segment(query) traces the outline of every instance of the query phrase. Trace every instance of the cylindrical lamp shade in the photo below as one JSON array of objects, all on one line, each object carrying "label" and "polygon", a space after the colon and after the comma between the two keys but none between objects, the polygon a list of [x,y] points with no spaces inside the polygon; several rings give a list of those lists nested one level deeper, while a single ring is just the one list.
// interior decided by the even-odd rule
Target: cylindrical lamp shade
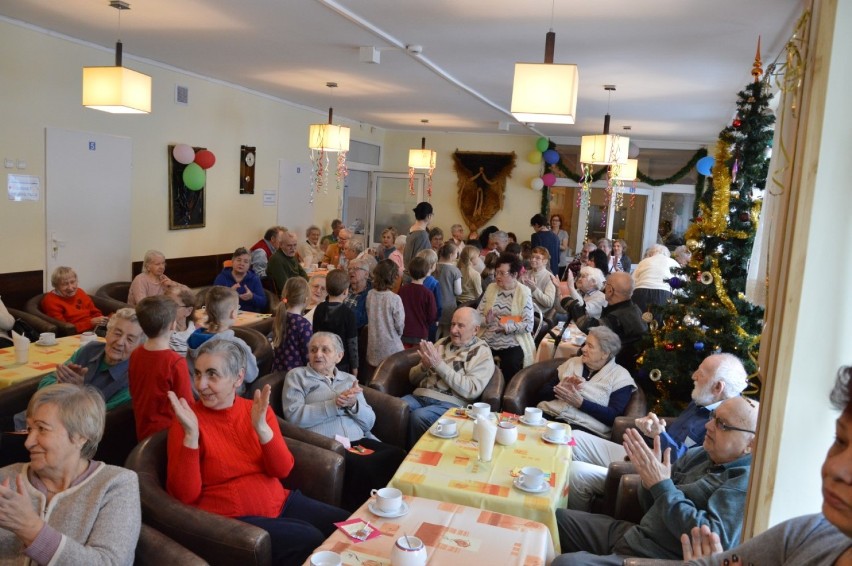
[{"label": "cylindrical lamp shade", "polygon": [[331,124],[311,124],[309,130],[309,149],[338,152],[343,151],[348,153],[350,142],[350,128],[348,127]]},{"label": "cylindrical lamp shade", "polygon": [[434,169],[436,164],[436,152],[428,149],[411,149],[409,152],[408,167],[416,169]]},{"label": "cylindrical lamp shade", "polygon": [[151,96],[152,82],[151,77],[121,66],[109,67],[83,67],[83,89],[82,104],[86,107],[112,113],[151,113]]},{"label": "cylindrical lamp shade", "polygon": [[575,124],[578,83],[578,69],[576,65],[546,63],[516,63],[515,67],[511,111],[515,118],[524,123],[542,123]]},{"label": "cylindrical lamp shade", "polygon": [[627,163],[623,164],[618,163],[611,165],[614,169],[614,179],[622,181],[633,181],[637,178],[638,170],[638,159],[627,159]]},{"label": "cylindrical lamp shade", "polygon": [[607,165],[613,163],[626,164],[628,158],[629,144],[629,137],[607,134],[596,135],[582,136],[580,159],[581,163],[600,165]]}]

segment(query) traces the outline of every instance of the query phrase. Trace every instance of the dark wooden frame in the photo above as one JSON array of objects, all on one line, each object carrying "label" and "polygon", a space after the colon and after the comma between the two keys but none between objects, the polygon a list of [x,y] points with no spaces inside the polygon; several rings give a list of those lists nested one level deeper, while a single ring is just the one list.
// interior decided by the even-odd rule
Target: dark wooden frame
[{"label": "dark wooden frame", "polygon": [[[173,156],[174,144],[170,144],[168,148],[169,176],[169,230],[201,228],[205,227],[206,213],[205,201],[206,197],[206,185],[198,191],[191,191],[184,185],[182,177],[186,165],[177,162]],[[201,147],[193,147],[196,152],[207,148]]]}]

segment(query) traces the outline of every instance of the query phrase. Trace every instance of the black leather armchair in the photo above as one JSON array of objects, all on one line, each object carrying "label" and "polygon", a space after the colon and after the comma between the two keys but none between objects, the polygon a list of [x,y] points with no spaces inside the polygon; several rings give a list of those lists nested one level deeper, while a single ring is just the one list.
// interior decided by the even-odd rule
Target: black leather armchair
[{"label": "black leather armchair", "polygon": [[105,284],[98,288],[95,295],[112,299],[126,304],[129,298],[129,290],[131,285],[131,281],[119,281]]},{"label": "black leather armchair", "polygon": [[[40,304],[45,294],[43,293],[29,299],[25,305],[25,311],[47,322],[56,326],[58,336],[68,336],[78,334],[74,325],[54,318],[50,317],[41,311]],[[95,306],[107,317],[119,309],[129,307],[126,303],[116,301],[110,298],[96,295],[89,295]]]},{"label": "black leather armchair", "polygon": [[39,333],[48,332],[57,333],[58,329],[55,323],[48,321],[43,318],[24,311],[12,308],[7,308],[8,311],[15,319],[19,319],[29,324],[33,329]]},{"label": "black leather armchair", "polygon": [[134,566],[162,566],[176,564],[183,566],[206,566],[207,562],[150,526],[143,524],[141,530],[135,553]]},{"label": "black leather armchair", "polygon": [[265,335],[251,328],[232,326],[235,336],[244,340],[255,356],[259,372],[259,377],[265,375],[271,372],[273,357],[273,351],[270,343]]}]

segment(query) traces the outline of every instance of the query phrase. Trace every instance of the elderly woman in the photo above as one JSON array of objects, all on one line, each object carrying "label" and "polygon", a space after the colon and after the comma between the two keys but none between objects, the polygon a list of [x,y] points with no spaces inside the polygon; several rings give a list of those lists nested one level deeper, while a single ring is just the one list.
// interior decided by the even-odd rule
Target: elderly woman
[{"label": "elderly woman", "polygon": [[308,348],[308,366],[292,369],[285,378],[283,392],[283,409],[285,419],[300,427],[333,438],[340,436],[347,437],[356,452],[346,452],[346,473],[344,481],[343,507],[354,511],[369,497],[371,489],[385,487],[406,455],[403,451],[396,447],[382,443],[371,432],[375,419],[375,414],[365,399],[356,377],[336,369],[343,356],[343,343],[338,335],[328,332],[316,332],[311,339]]},{"label": "elderly woman", "polygon": [[50,292],[45,294],[41,302],[40,308],[48,316],[74,325],[77,332],[81,333],[106,324],[108,319],[94,304],[92,300],[83,290],[78,287],[78,278],[76,272],[70,267],[60,266],[55,269],[51,276],[51,283],[54,289]]},{"label": "elderly woman", "polygon": [[443,245],[444,241],[444,234],[442,229],[438,227],[434,227],[429,230],[429,236],[431,248],[437,253],[440,253],[440,250]]},{"label": "elderly woman", "polygon": [[134,306],[142,299],[146,297],[164,294],[166,290],[173,282],[164,273],[166,265],[166,260],[164,254],[155,250],[148,250],[145,254],[143,260],[142,272],[134,278],[129,289],[128,302],[129,306]]},{"label": "elderly woman", "polygon": [[303,316],[312,324],[313,322],[314,311],[317,305],[325,301],[328,295],[326,287],[326,274],[318,274],[310,277],[309,282],[309,292]]},{"label": "elderly woman", "polygon": [[573,429],[582,430],[608,439],[615,418],[623,414],[636,385],[628,371],[615,362],[615,357],[622,345],[618,335],[607,327],[593,327],[590,331],[580,356],[569,359],[557,368],[557,376],[548,386],[552,387],[552,393],[545,392],[545,400],[537,404],[546,414],[569,423]]},{"label": "elderly woman", "polygon": [[651,305],[665,305],[672,296],[672,289],[667,280],[678,277],[671,271],[680,267],[677,261],[670,258],[670,252],[666,246],[659,244],[653,244],[646,252],[646,257],[637,266],[633,274],[634,282],[634,288],[632,300],[643,312],[648,311]]},{"label": "elderly woman", "polygon": [[259,277],[251,269],[251,254],[248,249],[241,247],[235,250],[232,256],[232,266],[224,268],[216,277],[213,284],[234,289],[238,295],[240,307],[244,311],[260,313],[267,311],[268,301]]},{"label": "elderly woman", "polygon": [[333,523],[346,519],[346,512],[284,488],[281,482],[293,470],[294,460],[281,434],[277,419],[269,407],[270,386],[256,392],[252,401],[236,395],[246,372],[246,357],[240,346],[228,341],[216,340],[204,343],[198,350],[194,370],[194,386],[199,395],[199,400],[178,399],[172,391],[168,395],[176,416],[168,435],[167,492],[183,503],[213,513],[237,519],[264,529],[271,535],[272,564],[301,564],[321,542],[335,530]]},{"label": "elderly woman", "polygon": [[618,239],[613,242],[612,250],[612,254],[610,257],[610,272],[616,272],[621,271],[630,273],[632,265],[630,258],[626,255],[627,247],[626,241],[622,239]]},{"label": "elderly woman", "polygon": [[547,268],[550,263],[550,253],[545,247],[537,246],[532,249],[529,261],[531,269],[521,277],[521,282],[530,289],[535,306],[541,311],[542,315],[552,309],[556,301],[557,288],[554,275]]},{"label": "elderly woman", "polygon": [[297,245],[297,253],[303,266],[306,270],[310,269],[312,265],[320,263],[325,254],[320,247],[320,243],[321,231],[319,227],[315,225],[311,225],[306,231],[306,239]]},{"label": "elderly woman", "polygon": [[691,260],[692,255],[687,246],[681,245],[676,248],[672,253],[671,251],[671,257],[682,267],[686,266]]},{"label": "elderly woman", "polygon": [[602,291],[605,284],[605,279],[602,272],[595,267],[583,266],[575,282],[573,275],[569,270],[567,282],[570,295],[562,300],[562,306],[569,315],[570,319],[576,320],[585,315],[596,319],[600,318],[603,308],[607,306],[607,299]]},{"label": "elderly woman", "polygon": [[29,402],[26,414],[27,433],[24,447],[30,452],[30,462],[14,464],[0,469],[0,564],[101,564],[132,565],[141,526],[141,513],[137,475],[125,469],[92,460],[103,434],[105,419],[105,407],[102,395],[93,388],[66,384],[56,384],[38,391]]},{"label": "elderly woman", "polygon": [[522,265],[520,258],[511,254],[501,254],[497,260],[494,274],[495,282],[488,286],[479,305],[478,309],[485,322],[481,337],[489,346],[495,356],[499,356],[501,370],[507,383],[522,368],[532,364],[535,347],[531,333],[534,327],[533,304],[531,293],[527,286],[520,284],[518,279]]}]

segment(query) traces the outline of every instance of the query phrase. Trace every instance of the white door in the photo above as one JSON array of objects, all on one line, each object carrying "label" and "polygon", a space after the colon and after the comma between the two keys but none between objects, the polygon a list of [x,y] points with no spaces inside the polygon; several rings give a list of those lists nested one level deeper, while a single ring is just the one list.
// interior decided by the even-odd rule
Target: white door
[{"label": "white door", "polygon": [[72,266],[78,275],[80,287],[92,295],[100,285],[115,281],[129,281],[131,277],[131,193],[132,147],[130,138],[95,133],[46,128],[46,176],[45,180],[46,230],[46,247],[45,290],[51,289],[50,275],[57,266]]}]

